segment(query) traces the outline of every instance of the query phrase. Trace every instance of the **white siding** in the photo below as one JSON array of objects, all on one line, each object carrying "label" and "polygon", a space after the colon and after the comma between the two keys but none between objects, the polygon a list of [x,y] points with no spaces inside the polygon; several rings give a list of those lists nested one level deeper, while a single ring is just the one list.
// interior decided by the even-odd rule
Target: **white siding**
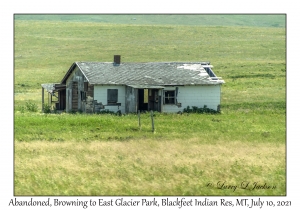
[{"label": "white siding", "polygon": [[[181,111],[189,105],[191,109],[193,105],[201,108],[205,105],[211,109],[217,110],[218,105],[220,105],[221,89],[221,85],[209,85],[205,86],[178,86],[177,102],[182,104],[180,108],[176,105],[170,105],[164,104],[162,108],[162,112],[176,112]],[[125,86],[101,85],[94,85],[94,100],[97,100],[97,102],[102,102],[103,105],[105,105],[105,109],[116,112],[116,111],[121,110],[122,113],[125,113]],[[118,103],[121,103],[121,106],[115,106],[107,105],[107,89],[118,89]],[[177,88],[175,87],[165,87],[164,91],[165,90],[174,90]]]},{"label": "white siding", "polygon": [[[105,105],[105,109],[109,109],[107,110],[112,111],[116,112],[120,109],[122,113],[125,113],[125,86],[121,86],[105,85],[95,85],[94,88],[94,100],[97,100],[98,104],[100,102],[102,102],[103,105]],[[121,103],[121,106],[109,105],[107,105],[107,89],[118,89],[118,103]]]},{"label": "white siding", "polygon": [[[178,86],[178,90],[177,101],[179,103],[181,103],[181,108],[176,105],[170,105],[164,104],[163,107],[162,111],[165,112],[176,112],[181,111],[189,105],[191,109],[193,105],[194,106],[201,108],[205,105],[209,108],[212,109],[217,110],[218,105],[220,104],[221,90],[221,85],[209,85],[205,86]],[[176,87],[167,87],[163,90],[175,90]]]}]

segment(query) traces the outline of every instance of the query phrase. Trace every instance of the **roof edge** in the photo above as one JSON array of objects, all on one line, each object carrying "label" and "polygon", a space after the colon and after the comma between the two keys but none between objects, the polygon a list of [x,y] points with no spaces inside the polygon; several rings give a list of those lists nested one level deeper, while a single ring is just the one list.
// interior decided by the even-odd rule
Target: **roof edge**
[{"label": "roof edge", "polygon": [[65,75],[61,81],[61,84],[65,84],[67,79],[71,74],[74,69],[76,68],[74,67],[78,65],[77,64],[75,61],[70,67],[68,71],[67,71]]},{"label": "roof edge", "polygon": [[68,79],[68,78],[72,73],[76,67],[77,66],[78,68],[87,80],[89,81],[88,79],[78,64],[78,62],[74,62],[69,69],[61,81],[61,84],[65,84],[67,79]]}]

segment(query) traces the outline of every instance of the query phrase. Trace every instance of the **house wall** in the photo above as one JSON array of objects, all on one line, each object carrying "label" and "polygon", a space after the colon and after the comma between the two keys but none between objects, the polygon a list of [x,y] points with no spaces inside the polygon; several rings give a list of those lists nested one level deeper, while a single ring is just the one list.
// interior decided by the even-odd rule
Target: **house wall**
[{"label": "house wall", "polygon": [[[81,96],[79,92],[84,91],[84,82],[88,82],[84,76],[78,68],[77,66],[66,82],[66,110],[67,112],[71,111],[75,107],[74,102],[77,106],[76,111],[82,110],[84,112],[95,112],[95,102],[102,104],[100,109],[104,108],[116,112],[120,110],[123,113],[127,112],[131,112],[130,109],[135,110],[134,103],[130,103],[127,100],[127,110],[126,107],[126,86],[116,85],[95,85],[93,86],[89,84],[86,101],[81,101]],[[188,106],[192,107],[193,106],[202,107],[205,105],[209,108],[217,110],[221,102],[220,100],[221,96],[221,85],[204,85],[200,86],[178,86],[177,103],[181,103],[181,106],[175,105],[163,104],[163,100],[161,101],[162,107],[162,112],[176,112],[181,111]],[[120,106],[107,104],[107,89],[118,89],[118,103],[122,103]],[[176,90],[176,86],[172,87],[167,86],[164,90],[172,90]],[[163,90],[159,90],[159,96],[162,96]],[[136,94],[133,95],[134,92],[131,91],[133,96],[137,97]],[[75,96],[76,100],[71,98]]]},{"label": "house wall", "polygon": [[[196,106],[202,108],[205,104],[209,108],[216,110],[220,104],[221,90],[221,85],[208,86],[202,85],[204,86],[178,86],[177,102],[182,104],[180,107],[177,105],[162,104],[162,112],[176,112],[181,111],[188,106],[193,107],[191,106]],[[128,103],[126,108],[126,86],[96,85],[94,87],[94,100],[97,100],[98,104],[100,102],[106,107],[104,108],[115,112],[121,110],[122,113],[131,112],[135,111],[129,111],[129,108],[133,108],[128,106]],[[107,89],[118,89],[118,103],[121,103],[121,106],[107,105]],[[164,91],[165,90],[175,90],[176,86],[173,87],[165,87]],[[164,90],[159,90],[159,95],[160,97]]]},{"label": "house wall", "polygon": [[[104,108],[109,110],[110,111],[118,112],[117,111],[121,110],[122,113],[125,113],[125,86],[103,85],[95,85],[94,88],[94,100],[98,100],[97,101],[99,104],[101,102],[104,106]],[[108,105],[107,102],[107,89],[118,89],[118,103],[122,103],[121,104],[120,106],[112,105]]]},{"label": "house wall", "polygon": [[[82,102],[81,99],[80,91],[84,91],[84,82],[87,82],[86,78],[84,76],[77,66],[72,73],[68,78],[66,82],[66,111],[68,112],[72,110],[76,111],[80,110],[85,111],[85,107],[84,107]],[[77,104],[77,108],[76,106]]]},{"label": "house wall", "polygon": [[[205,85],[201,86],[178,86],[178,90],[177,101],[179,103],[181,103],[181,108],[176,105],[163,104],[162,112],[176,112],[181,111],[188,106],[193,107],[191,106],[196,106],[200,108],[202,108],[205,104],[208,108],[212,109],[217,110],[218,106],[219,104],[220,106],[221,89],[221,85]],[[163,90],[175,90],[176,87],[167,87]]]}]

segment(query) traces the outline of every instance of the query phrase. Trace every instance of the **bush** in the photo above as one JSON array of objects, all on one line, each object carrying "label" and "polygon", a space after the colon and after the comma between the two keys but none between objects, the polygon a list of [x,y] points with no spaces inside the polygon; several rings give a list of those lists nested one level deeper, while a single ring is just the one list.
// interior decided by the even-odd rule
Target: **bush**
[{"label": "bush", "polygon": [[48,104],[44,104],[44,111],[42,112],[47,113],[51,113],[51,106]]},{"label": "bush", "polygon": [[24,113],[26,108],[24,107],[26,106],[18,106],[16,110],[18,110],[22,113]]},{"label": "bush", "polygon": [[37,112],[38,111],[38,107],[37,104],[36,104],[32,102],[26,102],[25,106],[28,111],[33,112]]},{"label": "bush", "polygon": [[100,111],[99,110],[98,114],[115,114],[115,112],[111,111],[108,109],[104,109]]},{"label": "bush", "polygon": [[72,110],[69,111],[70,114],[76,114],[77,112],[77,111],[72,109]]},{"label": "bush", "polygon": [[203,108],[199,108],[196,106],[192,106],[192,108],[189,107],[191,106],[186,106],[188,107],[183,109],[183,113],[207,113],[216,114],[221,112],[213,109],[207,108],[206,104],[205,106],[204,104]]}]

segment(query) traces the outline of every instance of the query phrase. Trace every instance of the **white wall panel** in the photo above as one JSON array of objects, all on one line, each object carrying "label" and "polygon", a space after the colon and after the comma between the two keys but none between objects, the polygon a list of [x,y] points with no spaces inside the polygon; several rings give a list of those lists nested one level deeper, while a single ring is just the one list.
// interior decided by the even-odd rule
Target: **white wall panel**
[{"label": "white wall panel", "polygon": [[[181,103],[181,108],[176,105],[170,105],[164,104],[163,107],[163,111],[166,112],[176,112],[181,111],[189,105],[191,109],[193,105],[194,106],[201,108],[205,105],[209,108],[212,109],[217,110],[217,108],[220,103],[220,93],[221,95],[220,89],[221,91],[220,85],[214,85],[216,86],[209,85],[211,86],[178,86],[178,92],[177,99],[178,103]],[[165,90],[175,90],[176,87],[166,87]]]},{"label": "white wall panel", "polygon": [[[98,104],[100,102],[102,102],[103,105],[105,105],[105,109],[116,112],[120,109],[122,113],[125,113],[125,86],[121,86],[105,85],[95,85],[94,88],[94,100],[97,100]],[[107,105],[107,89],[118,89],[118,103],[121,103],[121,106],[109,105]]]}]

